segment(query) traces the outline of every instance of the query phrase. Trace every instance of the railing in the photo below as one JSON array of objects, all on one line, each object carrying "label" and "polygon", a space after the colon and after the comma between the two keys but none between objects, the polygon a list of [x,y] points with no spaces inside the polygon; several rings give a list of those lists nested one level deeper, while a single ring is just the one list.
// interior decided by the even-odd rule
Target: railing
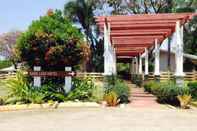
[{"label": "railing", "polygon": [[[89,77],[99,79],[105,78],[104,77],[103,73],[97,73],[93,72],[91,73],[85,72],[87,73],[81,72],[77,72],[77,76],[75,77]],[[184,80],[191,81],[196,81],[197,79],[197,71],[192,71],[194,72],[183,72],[185,73]],[[173,80],[175,78],[174,73],[170,72],[172,73],[166,72],[161,72],[160,79],[161,80],[169,80],[169,79]],[[15,74],[15,72],[0,72],[0,79],[4,79],[8,76],[14,76]],[[154,74],[153,72],[150,72],[148,76],[148,80],[153,80],[155,79]]]},{"label": "railing", "polygon": [[[193,81],[197,80],[197,72],[195,71],[191,72],[183,72],[185,73],[184,80],[189,81]],[[161,72],[160,76],[160,80],[170,80],[168,79],[173,80],[175,78],[174,73],[170,72],[171,73],[167,72]],[[151,73],[153,72],[149,73],[148,78],[148,80],[154,80],[155,78],[153,73]]]},{"label": "railing", "polygon": [[[81,77],[86,77],[97,78],[100,79],[98,78],[103,78],[104,77],[103,73],[99,73],[93,72],[90,73],[86,72],[79,72],[75,73],[78,74],[75,76],[80,78]],[[0,71],[0,79],[4,79],[8,76],[13,76],[17,73],[13,72],[8,72]],[[26,72],[25,72],[26,74],[28,73]]]},{"label": "railing", "polygon": [[9,76],[10,77],[14,77],[16,73],[14,72],[10,72],[0,71],[0,79],[5,79]]},{"label": "railing", "polygon": [[89,77],[99,79],[105,78],[104,77],[103,73],[99,73],[91,72],[92,73],[84,72],[77,72],[77,74],[76,72],[77,76],[75,76],[80,78],[81,77]]}]

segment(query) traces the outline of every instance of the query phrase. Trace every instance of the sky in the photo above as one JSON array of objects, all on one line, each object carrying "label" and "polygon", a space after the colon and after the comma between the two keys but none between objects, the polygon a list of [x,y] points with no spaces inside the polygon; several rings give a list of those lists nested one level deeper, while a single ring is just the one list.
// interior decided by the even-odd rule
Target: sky
[{"label": "sky", "polygon": [[59,9],[63,10],[64,4],[70,0],[0,0],[1,1],[0,8],[0,34],[14,30],[18,30],[23,31],[30,25],[32,20],[38,19],[38,18],[46,13],[48,9]]}]

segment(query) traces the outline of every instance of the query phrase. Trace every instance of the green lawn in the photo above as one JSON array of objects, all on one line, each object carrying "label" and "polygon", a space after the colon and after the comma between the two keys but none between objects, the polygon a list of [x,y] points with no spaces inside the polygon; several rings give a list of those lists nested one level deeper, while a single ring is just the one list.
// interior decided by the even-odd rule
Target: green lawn
[{"label": "green lawn", "polygon": [[7,68],[5,67],[9,67],[13,64],[8,60],[3,60],[5,61],[0,61],[0,69]]},{"label": "green lawn", "polygon": [[7,91],[1,81],[3,80],[0,80],[0,98],[2,96],[6,96],[8,91]]}]

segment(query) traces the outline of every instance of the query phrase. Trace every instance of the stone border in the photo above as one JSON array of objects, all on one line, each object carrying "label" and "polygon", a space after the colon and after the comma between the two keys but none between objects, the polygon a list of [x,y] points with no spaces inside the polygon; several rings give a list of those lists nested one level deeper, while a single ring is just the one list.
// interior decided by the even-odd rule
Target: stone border
[{"label": "stone border", "polygon": [[60,103],[56,102],[52,103],[36,104],[29,104],[13,105],[6,105],[0,106],[0,112],[6,111],[10,111],[25,110],[40,109],[54,109],[68,107],[101,107],[101,105],[94,102],[73,102],[67,101],[69,102],[64,102]]},{"label": "stone border", "polygon": [[197,108],[197,101],[193,102],[192,102],[189,104]]}]

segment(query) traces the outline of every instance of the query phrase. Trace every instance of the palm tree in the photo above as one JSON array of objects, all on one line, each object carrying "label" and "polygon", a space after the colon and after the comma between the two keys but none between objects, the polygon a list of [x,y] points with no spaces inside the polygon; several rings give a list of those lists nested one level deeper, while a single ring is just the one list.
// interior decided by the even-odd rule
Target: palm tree
[{"label": "palm tree", "polygon": [[[87,43],[91,44],[90,45],[91,53],[93,54],[95,50],[95,43],[97,43],[97,39],[94,37],[93,32],[93,27],[95,26],[94,15],[94,11],[96,3],[96,0],[73,0],[75,1],[71,1],[65,4],[64,9],[64,15],[73,21],[74,23],[79,24],[80,24],[84,33],[85,34]],[[90,66],[92,63],[92,59],[90,59]]]},{"label": "palm tree", "polygon": [[73,0],[75,1],[71,1],[66,4],[65,4],[64,8],[64,12],[65,16],[72,20],[74,22],[81,25],[83,29],[86,36],[86,40],[92,44],[94,43],[94,37],[92,33],[92,28],[95,24],[94,17],[94,12],[93,14],[95,2],[94,0]]}]

